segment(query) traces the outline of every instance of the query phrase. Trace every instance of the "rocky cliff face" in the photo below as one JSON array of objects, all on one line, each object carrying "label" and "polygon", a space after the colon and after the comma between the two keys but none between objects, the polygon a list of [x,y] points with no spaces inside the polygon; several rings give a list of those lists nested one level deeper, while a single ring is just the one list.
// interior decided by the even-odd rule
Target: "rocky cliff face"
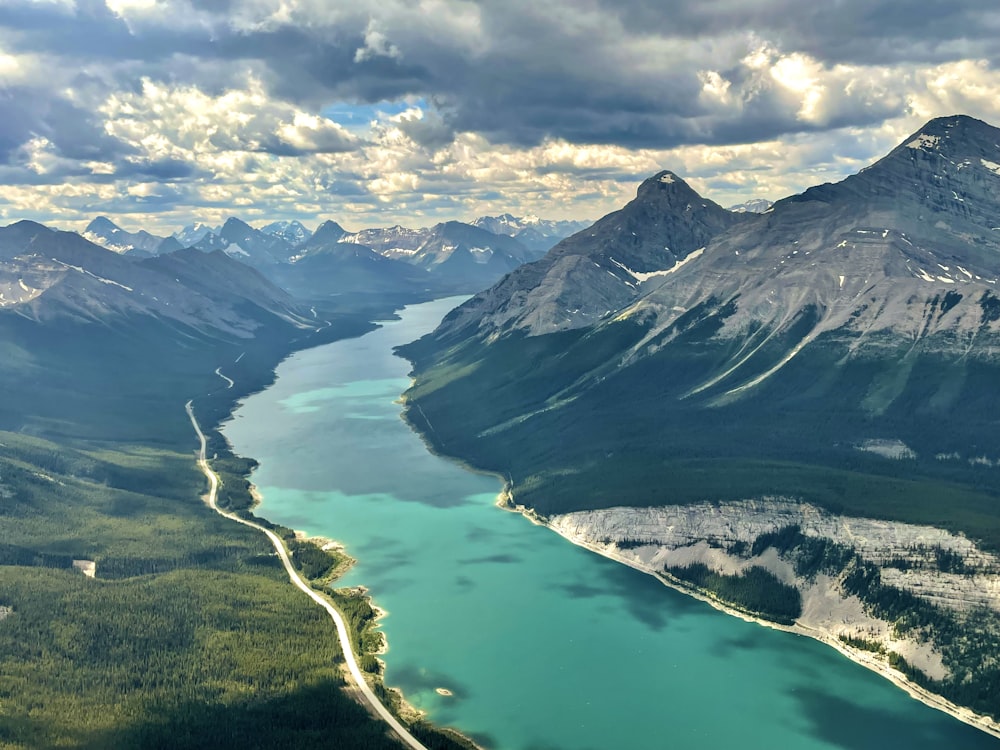
[{"label": "rocky cliff face", "polygon": [[[880,587],[916,596],[947,622],[958,623],[982,637],[993,637],[1000,619],[1000,557],[982,550],[967,538],[933,527],[862,518],[838,516],[811,505],[784,498],[763,499],[659,508],[614,508],[557,515],[547,519],[548,525],[566,538],[654,574],[669,575],[671,570],[697,563],[723,575],[734,575],[753,567],[762,567],[801,592],[803,605],[798,624],[833,637],[870,642],[898,654],[930,678],[940,681],[949,678],[954,670],[969,670],[967,655],[948,637],[937,637],[940,629],[905,626],[900,618],[887,617],[873,593],[852,591],[846,581],[865,562],[880,570]],[[812,571],[803,566],[798,544],[788,542],[788,529],[795,529],[810,541],[836,546],[836,564]]]}]

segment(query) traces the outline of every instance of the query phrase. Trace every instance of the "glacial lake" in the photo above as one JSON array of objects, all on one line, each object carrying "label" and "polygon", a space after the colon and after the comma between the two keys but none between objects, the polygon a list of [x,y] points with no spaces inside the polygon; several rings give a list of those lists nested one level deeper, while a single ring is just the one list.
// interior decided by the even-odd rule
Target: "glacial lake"
[{"label": "glacial lake", "polygon": [[772,750],[999,748],[999,741],[912,699],[888,682],[815,641],[744,622],[665,587],[651,577],[574,546],[552,532],[494,506],[501,483],[431,454],[400,417],[399,395],[409,386],[408,362],[393,355],[392,348],[429,332],[458,298],[412,306],[370,334],[297,353],[281,364],[275,385],[245,400],[223,430],[237,452],[261,462],[253,478],[265,498],[257,513],[277,523],[341,541],[359,562],[339,585],[364,585],[388,615],[381,622],[389,642],[385,680],[437,724],[452,726],[493,750],[575,750],[606,748],[734,748]]}]

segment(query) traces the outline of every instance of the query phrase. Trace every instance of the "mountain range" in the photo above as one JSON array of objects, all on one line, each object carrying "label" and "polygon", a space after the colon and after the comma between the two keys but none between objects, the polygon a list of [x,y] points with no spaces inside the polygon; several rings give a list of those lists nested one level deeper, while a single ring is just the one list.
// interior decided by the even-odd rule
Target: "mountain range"
[{"label": "mountain range", "polygon": [[[658,388],[686,404],[716,406],[754,394],[795,360],[823,350],[837,365],[824,373],[823,395],[838,389],[837,379],[871,359],[892,359],[890,370],[850,400],[869,417],[885,413],[912,387],[911,370],[925,356],[953,357],[957,369],[994,360],[1000,266],[998,130],[969,117],[934,120],[877,163],[837,184],[822,185],[778,202],[765,214],[730,213],[698,195],[674,173],[663,172],[643,182],[633,202],[556,246],[544,259],[522,267],[453,312],[423,346],[441,353],[449,346],[578,331],[593,339],[617,339],[622,344],[611,359],[572,373],[571,389],[558,398],[577,397],[598,383],[653,359],[689,363]],[[937,390],[925,394],[927,415],[961,407],[961,382],[945,377]]]},{"label": "mountain range", "polygon": [[92,221],[83,235],[98,244],[131,257],[149,257],[189,246],[207,253],[218,250],[261,271],[296,294],[311,297],[350,293],[430,293],[472,292],[484,288],[523,263],[541,257],[550,246],[579,226],[577,222],[545,222],[533,217],[519,220],[507,214],[500,217],[482,217],[472,225],[453,221],[415,230],[402,227],[372,228],[350,233],[334,221],[326,221],[313,233],[298,221],[274,221],[258,229],[233,216],[218,228],[195,222],[165,239],[143,231],[129,233],[102,216]]},{"label": "mountain range", "polygon": [[159,404],[162,380],[186,372],[211,372],[223,358],[310,334],[325,324],[310,309],[252,269],[219,251],[203,252],[188,248],[144,259],[110,251],[72,232],[59,232],[32,222],[23,221],[0,229],[0,334],[4,355],[0,384],[6,394],[16,394],[0,405],[0,428],[44,432],[48,434],[73,434],[70,413],[93,425],[116,421],[112,415],[121,410],[119,422],[141,430],[144,421],[120,417],[134,408],[136,392],[144,393],[145,409],[176,410],[175,402]]},{"label": "mountain range", "polygon": [[[507,478],[507,502],[589,547],[768,619],[767,610],[788,594],[791,608],[774,617],[858,649],[887,654],[897,673],[962,705],[993,716],[1000,675],[995,644],[1000,633],[1000,600],[981,592],[1000,590],[997,389],[1000,361],[1000,129],[963,115],[932,120],[879,161],[837,183],[818,185],[759,212],[729,212],[700,196],[673,172],[664,171],[642,182],[633,201],[453,310],[433,333],[401,350],[414,364],[414,384],[406,395],[407,417],[436,450]],[[739,576],[759,575],[760,588]]]}]

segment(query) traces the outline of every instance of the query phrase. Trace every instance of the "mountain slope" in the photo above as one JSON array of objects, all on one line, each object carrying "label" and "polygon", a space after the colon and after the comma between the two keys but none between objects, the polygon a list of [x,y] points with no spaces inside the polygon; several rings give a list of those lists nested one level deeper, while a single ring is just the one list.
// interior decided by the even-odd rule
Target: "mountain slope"
[{"label": "mountain slope", "polygon": [[181,251],[136,262],[94,244],[71,232],[58,232],[28,221],[0,228],[0,349],[5,354],[0,369],[0,389],[13,396],[0,405],[0,427],[65,435],[95,429],[94,424],[141,432],[145,423],[127,415],[140,397],[145,409],[168,417],[179,405],[165,399],[164,382],[197,374],[200,383],[222,362],[246,352],[249,363],[257,350],[287,347],[288,341],[316,330],[316,318],[254,270],[218,252]]},{"label": "mountain slope", "polygon": [[[633,501],[618,486],[605,497],[570,496],[541,475],[604,455],[619,455],[604,468],[613,476],[616,461],[656,463],[666,458],[716,456],[729,460],[790,459],[833,465],[863,461],[856,447],[872,440],[899,440],[918,456],[915,467],[929,476],[964,476],[969,462],[995,441],[996,426],[988,408],[1000,350],[1000,232],[994,229],[1000,183],[1000,131],[968,117],[935,119],[878,163],[838,184],[821,186],[779,202],[766,215],[734,215],[704,207],[706,221],[680,224],[684,242],[664,237],[664,226],[675,227],[679,193],[682,218],[700,201],[668,172],[643,182],[637,201],[553,249],[544,260],[527,265],[449,314],[434,334],[404,349],[415,361],[418,378],[411,396],[442,435],[487,468],[534,477],[538,487],[527,496],[546,507]],[[683,254],[664,264],[655,251],[670,240]],[[873,460],[873,469],[894,473],[899,465]],[[639,276],[658,265],[671,273]],[[503,383],[494,382],[492,368],[503,368]],[[566,429],[578,437],[569,443],[559,438]]]},{"label": "mountain slope", "polygon": [[[708,589],[752,614],[768,612],[759,591],[741,589],[740,575],[753,570],[795,588],[796,612],[780,616],[890,659],[901,677],[995,717],[1000,601],[982,593],[1000,590],[996,551],[1000,550],[1000,423],[996,416],[996,386],[1000,376],[1000,130],[968,117],[934,119],[878,162],[856,175],[778,202],[764,215],[743,214],[695,244],[656,276],[639,276],[656,261],[641,251],[666,212],[636,212],[632,203],[451,312],[432,335],[401,349],[414,363],[415,384],[407,394],[407,418],[437,450],[508,478],[508,505],[527,511],[573,539],[685,586]],[[639,199],[657,189],[657,177],[642,184]]]}]

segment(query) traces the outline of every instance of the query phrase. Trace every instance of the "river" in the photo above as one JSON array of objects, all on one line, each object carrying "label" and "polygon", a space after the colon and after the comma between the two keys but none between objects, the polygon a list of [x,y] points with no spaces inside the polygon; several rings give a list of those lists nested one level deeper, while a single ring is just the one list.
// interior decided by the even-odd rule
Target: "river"
[{"label": "river", "polygon": [[364,585],[388,615],[381,621],[389,642],[385,679],[435,723],[452,726],[495,750],[614,748],[780,748],[787,750],[918,748],[998,748],[1000,742],[914,700],[883,679],[813,640],[747,623],[665,587],[651,577],[571,545],[552,532],[493,505],[501,485],[495,477],[477,475],[432,454],[400,418],[399,396],[409,384],[407,363],[391,350],[431,330],[457,299],[412,306],[371,334],[297,353],[280,365],[275,385],[243,401],[223,430],[237,452],[261,462],[253,478],[264,498],[257,513],[277,523],[341,541],[358,561],[341,585]]}]

